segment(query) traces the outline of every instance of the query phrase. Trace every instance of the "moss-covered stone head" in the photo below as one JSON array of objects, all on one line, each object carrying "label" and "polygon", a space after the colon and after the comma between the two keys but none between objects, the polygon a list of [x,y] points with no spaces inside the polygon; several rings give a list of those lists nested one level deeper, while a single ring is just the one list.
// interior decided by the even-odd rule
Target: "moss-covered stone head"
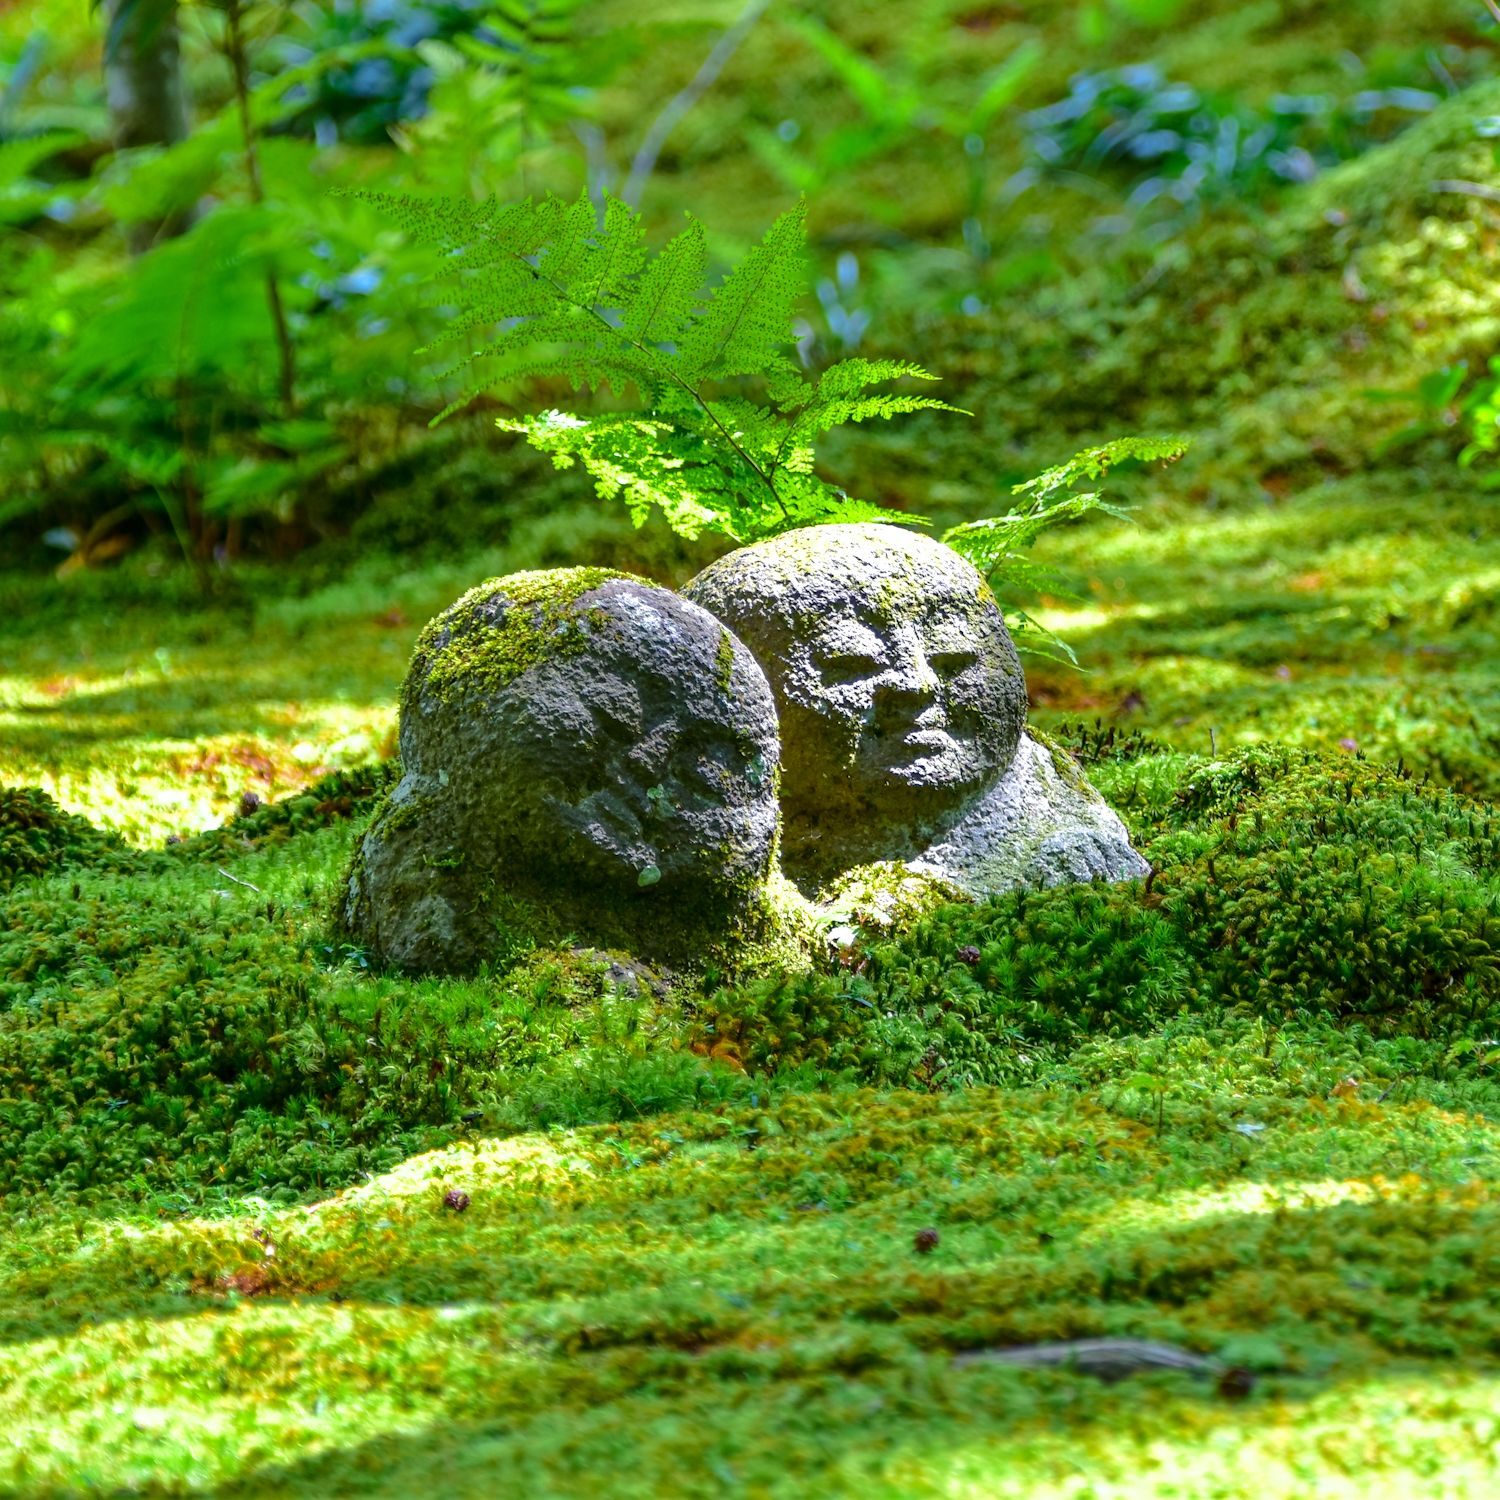
[{"label": "moss-covered stone head", "polygon": [[[380,913],[378,951],[397,967],[461,969],[484,957],[500,906],[520,899],[584,941],[622,943],[643,956],[680,960],[698,928],[724,921],[765,884],[775,857],[779,748],[773,694],[750,652],[718,621],[690,602],[643,580],[591,570],[563,570],[499,578],[470,592],[430,623],[419,641],[400,701],[404,778],[369,833],[357,878]],[[438,904],[412,922],[408,914],[435,900]]]},{"label": "moss-covered stone head", "polygon": [[853,864],[912,854],[1010,764],[1020,738],[1026,703],[1023,673],[996,602],[976,570],[947,546],[887,524],[851,524],[803,528],[729,554],[694,579],[683,592],[727,623],[755,653],[776,692],[783,742],[787,869],[797,878],[820,878]]}]

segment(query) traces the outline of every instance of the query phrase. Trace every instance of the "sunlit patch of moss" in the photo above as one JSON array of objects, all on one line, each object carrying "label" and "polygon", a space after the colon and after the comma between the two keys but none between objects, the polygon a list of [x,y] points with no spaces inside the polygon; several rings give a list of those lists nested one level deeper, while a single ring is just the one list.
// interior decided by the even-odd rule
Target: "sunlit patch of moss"
[{"label": "sunlit patch of moss", "polygon": [[945,904],[964,899],[961,891],[949,881],[929,874],[913,871],[900,861],[885,861],[844,871],[831,887],[820,893],[819,912],[832,930],[830,940],[836,943],[847,934],[851,945],[859,940],[907,929],[920,917]]},{"label": "sunlit patch of moss", "polygon": [[[766,1093],[748,1106],[505,1141],[484,1140],[421,1156],[330,1201],[279,1211],[244,1203],[232,1217],[157,1222],[47,1215],[14,1222],[0,1249],[0,1327],[25,1337],[0,1348],[0,1412],[15,1439],[0,1455],[3,1481],[58,1488],[173,1481],[328,1494],[359,1480],[378,1493],[402,1493],[441,1456],[446,1491],[479,1494],[503,1476],[561,1495],[596,1490],[604,1451],[625,1493],[694,1493],[728,1463],[745,1486],[839,1494],[898,1480],[924,1492],[982,1453],[1004,1474],[1050,1484],[1085,1450],[1115,1473],[1149,1445],[1191,1473],[1217,1472],[1220,1437],[1282,1453],[1325,1452],[1331,1402],[1386,1411],[1378,1449],[1362,1449],[1361,1472],[1406,1462],[1418,1437],[1473,1469],[1490,1447],[1471,1419],[1493,1392],[1478,1373],[1433,1405],[1421,1390],[1457,1370],[1482,1371],[1498,1331],[1485,1269],[1500,1243],[1493,1124],[1422,1107],[1295,1090],[1276,1100],[1245,1090],[1227,1113],[1140,1121],[1110,1098],[1121,1080],[1089,1092],[976,1090],[966,1095]],[[1252,1369],[1259,1385],[1245,1406],[1178,1376],[1146,1376],[1111,1389],[1073,1372],[953,1366],[956,1352],[1095,1334],[1160,1338]],[[919,1257],[913,1234],[936,1228],[937,1248]],[[1242,1468],[1224,1495],[1259,1494]]]}]

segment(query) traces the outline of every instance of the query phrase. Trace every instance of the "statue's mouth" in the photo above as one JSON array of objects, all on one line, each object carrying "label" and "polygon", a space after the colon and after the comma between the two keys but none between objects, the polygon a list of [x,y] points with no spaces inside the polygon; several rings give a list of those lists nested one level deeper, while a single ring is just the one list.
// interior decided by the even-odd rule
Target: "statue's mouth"
[{"label": "statue's mouth", "polygon": [[941,728],[913,726],[881,735],[878,741],[883,757],[891,762],[907,762],[957,752],[961,748],[960,743],[950,731]]}]

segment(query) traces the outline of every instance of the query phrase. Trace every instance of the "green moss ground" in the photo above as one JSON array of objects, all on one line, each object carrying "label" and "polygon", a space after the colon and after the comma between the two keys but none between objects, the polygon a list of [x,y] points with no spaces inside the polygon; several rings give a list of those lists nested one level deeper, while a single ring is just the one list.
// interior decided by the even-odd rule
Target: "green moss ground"
[{"label": "green moss ground", "polygon": [[[936,910],[895,935],[876,930],[830,975],[665,993],[599,959],[537,953],[509,972],[461,982],[379,980],[326,938],[326,895],[384,778],[341,777],[170,850],[98,861],[95,842],[74,838],[45,875],[23,875],[0,909],[0,1137],[8,1228],[0,1254],[0,1483],[33,1496],[128,1484],[135,1492],[409,1493],[435,1465],[456,1495],[512,1484],[559,1496],[595,1488],[606,1452],[617,1493],[850,1493],[1301,1494],[1309,1474],[1347,1476],[1351,1493],[1482,1494],[1489,1482],[1500,1335],[1488,1292],[1498,1263],[1500,820],[1491,808],[1352,757],[1261,748],[1217,761],[1074,737],[1159,870],[1150,887],[1066,889]],[[1248,1398],[1161,1374],[1109,1389],[1083,1374],[953,1365],[962,1351],[1097,1334],[1160,1338],[1257,1373]]]},{"label": "green moss ground", "polygon": [[[1500,183],[1491,140],[1471,128],[1500,101],[1483,83],[1398,140],[1272,205],[1224,209],[1162,244],[1107,244],[1087,228],[1100,205],[1060,191],[998,214],[990,238],[1053,269],[953,318],[882,301],[865,351],[922,355],[978,415],[860,435],[833,455],[853,488],[946,520],[996,508],[1009,484],[1093,438],[1160,427],[1191,432],[1196,449],[1170,472],[1120,476],[1138,524],[1098,520],[1046,537],[1040,551],[1084,597],[1040,600],[1036,611],[1080,649],[1085,673],[1027,663],[1036,720],[1080,753],[1158,870],[1149,886],[1020,895],[867,933],[831,973],[662,993],[614,959],[534,952],[509,971],[457,982],[379,979],[329,935],[329,895],[388,773],[359,769],[394,749],[395,696],[421,624],[477,581],[518,568],[605,566],[678,581],[707,559],[597,511],[577,482],[504,448],[482,427],[382,485],[351,535],[277,571],[244,568],[210,601],[145,553],[109,575],[0,578],[0,1483],[3,1493],[466,1494],[710,1494],[1163,1497],[1487,1497],[1498,1490],[1500,1175],[1500,685],[1496,504],[1455,467],[1450,433],[1389,442],[1411,413],[1363,398],[1495,346],[1494,206],[1434,182]],[[1200,6],[1165,33],[1127,25],[1107,60],[1157,55],[1168,74],[1244,97],[1342,87],[1336,60],[1355,28],[1366,57],[1418,57],[1435,38],[1476,47],[1473,7],[1398,0],[1357,9],[1279,3]],[[756,32],[666,159],[644,206],[664,223],[683,201],[729,234],[756,232],[781,191],[737,143],[799,98],[810,130],[854,116],[784,28]],[[1028,35],[1048,48],[1023,103],[1055,99],[1090,54],[1074,7],[920,7],[844,2],[829,11],[840,32],[895,67],[930,20],[952,104]],[[894,154],[832,183],[813,208],[826,247],[899,202],[901,232],[953,242],[963,180],[924,130]],[[1248,1396],[1167,1374],[1121,1382],[952,1361],[957,1352],[1099,1334],[1160,1338],[1255,1372]],[[686,29],[658,59],[663,91],[701,61],[703,34]],[[863,247],[864,287],[896,284]],[[234,817],[246,789],[275,805]],[[606,125],[637,101],[607,97]]]},{"label": "green moss ground", "polygon": [[[0,1474],[32,1494],[129,1483],[139,1492],[408,1494],[427,1485],[461,1496],[513,1486],[548,1494],[640,1494],[1301,1494],[1313,1474],[1335,1494],[1481,1494],[1494,1477],[1495,1315],[1489,1293],[1500,1242],[1494,1127],[1458,1113],[1351,1097],[1328,1100],[1319,1086],[1281,1099],[1208,1095],[1157,1131],[1110,1094],[1081,1100],[1067,1092],[794,1096],[753,1111],[668,1116],[647,1124],[479,1143],[429,1155],[310,1210],[245,1209],[233,1222],[81,1223],[63,1214],[23,1219],[0,1257],[6,1309]],[[956,1351],[1107,1332],[1162,1337],[1260,1372],[1255,1392],[1240,1402],[1179,1377],[1147,1377],[1112,1389],[1078,1376],[952,1365]],[[914,1233],[937,1227],[938,1248],[918,1255]],[[472,1200],[461,1215],[442,1206],[455,1188]]]}]

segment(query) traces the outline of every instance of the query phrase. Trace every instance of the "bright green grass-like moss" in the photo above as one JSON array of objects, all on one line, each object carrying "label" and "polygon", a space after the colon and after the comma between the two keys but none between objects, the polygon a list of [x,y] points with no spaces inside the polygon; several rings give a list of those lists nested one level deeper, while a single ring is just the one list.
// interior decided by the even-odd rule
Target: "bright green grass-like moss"
[{"label": "bright green grass-like moss", "polygon": [[[87,1487],[237,1486],[233,1493],[409,1493],[440,1473],[444,1493],[596,1493],[606,1463],[612,1495],[718,1494],[727,1483],[761,1494],[951,1493],[967,1473],[986,1494],[1130,1493],[1141,1471],[1226,1496],[1301,1496],[1301,1478],[1341,1440],[1367,1489],[1405,1477],[1405,1494],[1484,1493],[1450,1486],[1491,1472],[1496,1324],[1488,1270],[1500,1248],[1493,1124],[1427,1107],[1305,1087],[1275,1099],[1254,1088],[1199,1096],[1193,1114],[1141,1120],[1121,1090],[770,1096],[751,1108],[470,1145],[425,1155],[317,1207],[163,1224],[59,1215],[16,1222],[0,1250],[1,1482],[37,1493]],[[1257,1391],[1240,1404],[1180,1377],[1145,1377],[1110,1390],[1078,1374],[954,1366],[957,1352],[1093,1334],[1163,1338],[1257,1372]],[[912,1237],[936,1228],[938,1248],[919,1256]],[[448,1190],[469,1195],[466,1213],[444,1210]]]},{"label": "bright green grass-like moss", "polygon": [[121,839],[108,831],[97,829],[84,818],[64,812],[42,789],[29,787],[11,788],[0,787],[0,893],[23,877],[38,875],[70,863],[104,863],[124,861],[129,852]]}]

